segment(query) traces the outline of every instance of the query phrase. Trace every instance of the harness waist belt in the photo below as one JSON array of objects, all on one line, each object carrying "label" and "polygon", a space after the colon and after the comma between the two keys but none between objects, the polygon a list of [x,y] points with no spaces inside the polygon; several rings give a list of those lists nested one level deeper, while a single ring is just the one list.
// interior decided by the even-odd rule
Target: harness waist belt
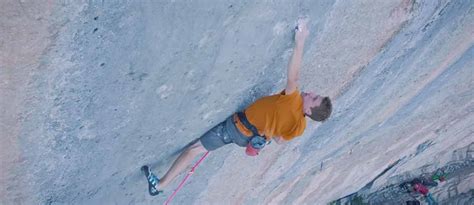
[{"label": "harness waist belt", "polygon": [[249,122],[244,112],[237,112],[237,115],[240,121],[245,127],[246,128],[251,131],[252,131],[254,137],[255,136],[260,136],[260,135],[256,127]]}]

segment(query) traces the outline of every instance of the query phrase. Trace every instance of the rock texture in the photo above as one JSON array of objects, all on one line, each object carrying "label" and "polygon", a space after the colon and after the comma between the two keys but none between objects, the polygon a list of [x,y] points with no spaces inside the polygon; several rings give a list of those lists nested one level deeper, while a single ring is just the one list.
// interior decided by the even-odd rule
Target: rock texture
[{"label": "rock texture", "polygon": [[[139,171],[141,165],[150,163],[157,173],[163,174],[182,147],[236,111],[244,108],[258,98],[284,89],[287,62],[292,50],[292,30],[299,15],[308,15],[311,33],[306,47],[300,82],[302,90],[311,90],[333,97],[335,109],[330,120],[322,124],[310,123],[304,135],[284,145],[271,144],[256,158],[248,158],[240,147],[230,145],[211,153],[174,200],[172,204],[323,204],[359,191],[371,181],[371,194],[407,179],[399,176],[408,173],[418,175],[423,166],[426,173],[447,166],[453,159],[453,151],[470,146],[474,140],[474,3],[469,0],[418,1],[414,0],[361,1],[216,1],[24,1],[5,0],[0,2],[0,109],[1,113],[0,134],[0,199],[3,204],[150,204],[163,203],[166,197],[152,197],[147,194],[144,178]],[[462,183],[457,195],[472,193],[473,183]],[[436,197],[440,201],[449,199],[448,190],[441,187]],[[464,179],[472,179],[472,168],[468,167]]]}]

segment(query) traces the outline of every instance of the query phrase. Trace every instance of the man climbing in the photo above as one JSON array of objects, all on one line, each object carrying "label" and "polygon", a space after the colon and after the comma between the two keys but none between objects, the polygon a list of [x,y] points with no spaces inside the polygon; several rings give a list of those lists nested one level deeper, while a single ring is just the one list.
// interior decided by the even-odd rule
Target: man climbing
[{"label": "man climbing", "polygon": [[325,121],[330,115],[332,111],[332,105],[329,97],[323,97],[311,92],[300,92],[298,89],[298,83],[299,73],[302,62],[303,50],[306,38],[309,34],[307,27],[308,19],[299,19],[295,31],[295,43],[293,53],[288,66],[287,83],[285,88],[281,93],[261,98],[252,104],[243,111],[232,115],[224,121],[214,127],[199,138],[195,140],[186,148],[182,152],[172,165],[164,176],[160,179],[153,174],[148,166],[142,167],[149,183],[149,191],[151,195],[157,195],[166,187],[170,184],[174,178],[186,168],[199,154],[215,150],[227,144],[234,143],[242,147],[247,147],[246,152],[248,155],[255,156],[262,147],[273,138],[278,144],[292,139],[303,134],[306,124],[305,116],[317,121]]}]

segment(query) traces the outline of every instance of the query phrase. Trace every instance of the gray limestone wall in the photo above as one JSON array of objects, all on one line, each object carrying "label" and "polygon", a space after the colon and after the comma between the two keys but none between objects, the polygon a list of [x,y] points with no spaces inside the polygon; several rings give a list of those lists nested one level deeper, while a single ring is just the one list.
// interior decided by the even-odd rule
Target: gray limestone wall
[{"label": "gray limestone wall", "polygon": [[[416,169],[403,172],[392,171],[405,163],[409,162],[410,159],[420,153],[419,152],[398,161],[392,166],[391,166],[372,181],[356,192],[332,202],[332,204],[352,204],[356,205],[365,204],[405,204],[405,202],[414,200],[425,201],[425,196],[414,191],[411,184],[413,180],[418,179],[428,190],[434,200],[441,204],[470,204],[474,203],[474,191],[473,187],[474,177],[474,141],[470,144],[452,151],[450,161],[442,166],[434,161],[423,165]],[[390,172],[394,173],[387,177],[383,175]]]},{"label": "gray limestone wall", "polygon": [[[165,190],[164,196],[152,197],[148,195],[146,183],[138,168],[148,163],[159,175],[163,174],[183,147],[234,112],[242,109],[260,97],[277,92],[285,87],[286,69],[293,45],[292,32],[297,18],[303,14],[310,18],[310,34],[305,50],[300,82],[302,90],[312,91],[332,97],[335,109],[331,118],[323,124],[310,122],[304,135],[283,145],[271,144],[256,158],[247,157],[241,147],[230,145],[211,153],[174,200],[172,204],[324,204],[358,191],[371,181],[376,191],[391,183],[402,173],[410,173],[428,164],[432,170],[446,166],[452,159],[452,152],[473,143],[474,105],[474,2],[466,0],[417,1],[413,0],[359,1],[220,1],[214,0],[192,1],[128,1],[124,0],[102,1],[6,1],[1,2],[0,38],[1,176],[0,201],[4,204],[161,204],[174,189]],[[170,186],[175,188],[184,175]],[[466,190],[474,188],[468,182]]]}]

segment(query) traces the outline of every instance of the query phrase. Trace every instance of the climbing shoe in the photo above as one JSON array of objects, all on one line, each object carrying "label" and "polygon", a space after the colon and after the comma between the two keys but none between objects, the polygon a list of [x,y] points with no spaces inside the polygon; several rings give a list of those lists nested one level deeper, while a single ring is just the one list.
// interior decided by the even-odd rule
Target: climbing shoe
[{"label": "climbing shoe", "polygon": [[158,184],[160,180],[158,177],[157,177],[152,173],[150,168],[146,165],[142,166],[141,169],[146,177],[148,184],[149,195],[155,196],[163,192],[164,191],[157,190],[156,187]]}]

